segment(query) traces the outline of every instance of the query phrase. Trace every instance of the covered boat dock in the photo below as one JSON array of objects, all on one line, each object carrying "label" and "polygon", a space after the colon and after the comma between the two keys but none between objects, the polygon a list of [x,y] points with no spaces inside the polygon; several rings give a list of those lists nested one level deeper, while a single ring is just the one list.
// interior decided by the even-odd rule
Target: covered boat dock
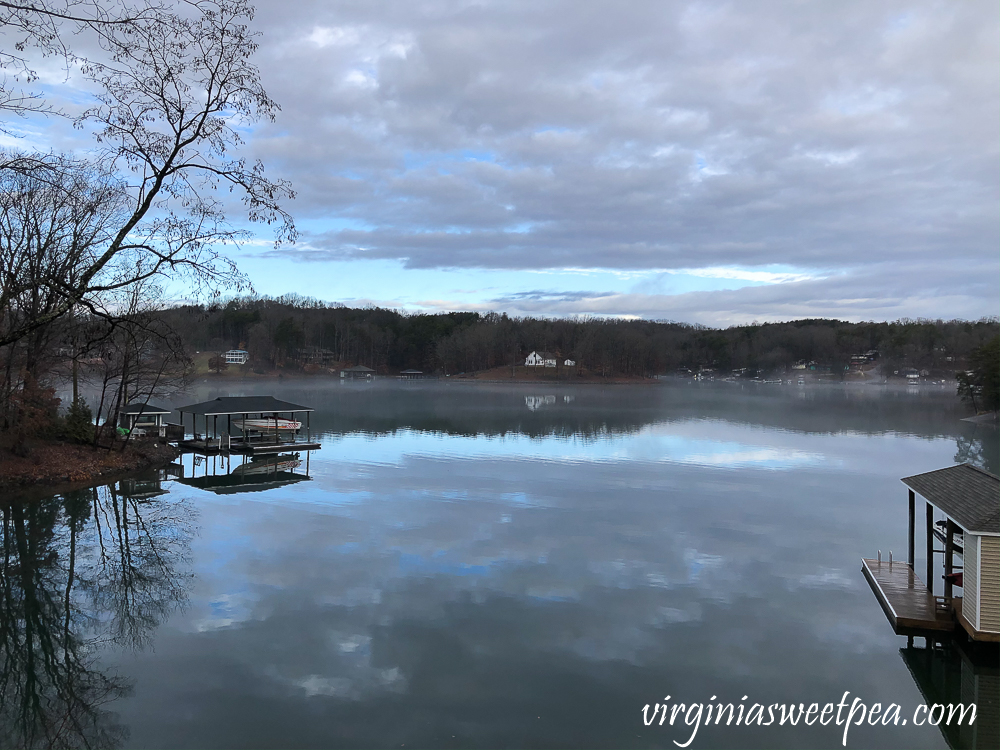
[{"label": "covered boat dock", "polygon": [[[862,559],[862,570],[877,599],[897,634],[939,637],[961,629],[972,641],[1000,642],[1000,477],[970,464],[962,464],[901,479],[909,487],[908,502],[909,519],[906,561],[883,560],[880,553],[877,559]],[[926,586],[915,574],[916,494],[925,498]],[[942,595],[935,595],[935,557],[943,554]],[[943,548],[937,548],[935,541],[943,541]]]},{"label": "covered boat dock", "polygon": [[[311,440],[310,416],[313,408],[280,400],[270,396],[229,396],[177,408],[185,437],[178,442],[181,448],[206,453],[231,452],[258,455],[282,453],[289,450],[314,450],[322,447]],[[298,414],[305,414],[305,440],[300,439],[299,430],[278,429],[279,419],[286,418],[295,422]],[[252,428],[246,425],[252,417],[266,424],[268,420],[274,420],[275,428],[269,430],[267,426]],[[187,438],[185,419],[186,414],[191,414],[191,439]],[[239,421],[238,435],[233,434],[233,417]],[[204,432],[198,432],[199,417],[203,418]],[[224,419],[220,429],[219,417]]]},{"label": "covered boat dock", "polygon": [[149,434],[161,437],[171,437],[168,433],[170,427],[176,427],[164,422],[164,417],[172,413],[171,409],[148,403],[130,403],[119,410],[118,427],[128,431],[135,430],[137,435]]}]

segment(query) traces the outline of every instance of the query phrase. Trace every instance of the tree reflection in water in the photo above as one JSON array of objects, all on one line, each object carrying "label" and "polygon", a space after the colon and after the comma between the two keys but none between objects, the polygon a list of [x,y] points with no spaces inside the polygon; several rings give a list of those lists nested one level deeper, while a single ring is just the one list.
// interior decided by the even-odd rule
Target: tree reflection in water
[{"label": "tree reflection in water", "polygon": [[185,604],[190,573],[184,572],[189,560],[193,513],[188,503],[167,496],[148,499],[129,498],[110,486],[74,491],[40,500],[0,502],[3,519],[0,588],[0,747],[118,747],[128,734],[105,707],[132,690],[127,680],[101,671],[97,663],[102,647],[140,649],[148,644],[153,629],[173,611]]},{"label": "tree reflection in water", "polygon": [[977,426],[971,433],[957,436],[956,441],[956,454],[954,458],[956,463],[969,463],[994,473],[1000,469],[1000,432],[994,426]]}]

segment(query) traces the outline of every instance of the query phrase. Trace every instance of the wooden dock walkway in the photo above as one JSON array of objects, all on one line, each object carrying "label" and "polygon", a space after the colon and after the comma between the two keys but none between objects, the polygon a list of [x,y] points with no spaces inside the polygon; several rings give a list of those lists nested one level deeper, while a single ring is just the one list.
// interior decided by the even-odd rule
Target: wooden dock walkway
[{"label": "wooden dock walkway", "polygon": [[317,450],[321,448],[321,444],[316,442],[291,442],[253,441],[245,442],[235,439],[230,442],[223,441],[221,445],[216,437],[208,440],[200,439],[191,439],[178,441],[178,446],[183,450],[209,455],[231,453],[255,456],[289,452]]},{"label": "wooden dock walkway", "polygon": [[932,594],[907,563],[872,559],[862,559],[862,570],[895,632],[902,635],[924,635],[929,632],[940,633],[953,631],[957,625],[952,603]]}]

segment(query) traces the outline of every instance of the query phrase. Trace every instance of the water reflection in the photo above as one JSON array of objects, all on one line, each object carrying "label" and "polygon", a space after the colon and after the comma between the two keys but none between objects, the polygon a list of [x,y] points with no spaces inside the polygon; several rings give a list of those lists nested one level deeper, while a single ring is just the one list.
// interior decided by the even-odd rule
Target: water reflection
[{"label": "water reflection", "polygon": [[[312,419],[313,434],[320,438],[362,434],[372,436],[391,435],[403,430],[469,437],[502,437],[507,436],[587,438],[627,437],[653,425],[669,425],[713,421],[723,424],[775,429],[809,435],[905,435],[979,441],[984,466],[994,472],[1000,468],[996,428],[961,422],[968,412],[949,389],[926,389],[910,392],[905,388],[850,385],[764,388],[740,385],[686,381],[664,385],[599,387],[554,386],[541,393],[531,387],[474,384],[408,383],[404,389],[393,383],[355,384],[292,384],[281,387],[281,396],[317,407]],[[236,383],[219,387],[208,383],[189,398],[212,398],[219,395],[246,395],[266,391],[273,386]]]},{"label": "water reflection", "polygon": [[147,646],[153,630],[185,601],[188,576],[180,571],[190,547],[192,510],[183,500],[159,498],[160,489],[126,483],[125,493],[119,486],[95,487],[38,500],[0,503],[3,520],[0,580],[0,747],[116,747],[128,734],[106,707],[131,692],[131,681],[99,668],[99,651],[109,645],[134,650]]},{"label": "water reflection", "polygon": [[250,457],[243,459],[230,455],[203,455],[194,453],[186,454],[178,465],[178,481],[185,485],[220,494],[229,494],[245,492],[261,492],[286,486],[310,479],[309,472],[310,452],[306,451],[304,461],[301,452],[294,452]]},{"label": "water reflection", "polygon": [[958,435],[956,439],[956,453],[954,459],[955,463],[969,463],[997,474],[1000,463],[1000,430],[992,426],[983,426],[977,425],[969,433]]},{"label": "water reflection", "polygon": [[530,411],[536,411],[543,407],[555,404],[556,400],[556,396],[552,394],[548,395],[542,396],[541,395],[525,396],[525,404]]},{"label": "water reflection", "polygon": [[168,489],[164,487],[163,483],[172,477],[180,476],[181,468],[179,464],[172,464],[166,467],[144,470],[133,475],[119,480],[116,485],[116,492],[119,497],[135,500],[146,500],[169,493]]},{"label": "water reflection", "polygon": [[915,647],[910,638],[910,645],[900,650],[900,654],[928,706],[935,704],[947,706],[976,704],[975,722],[941,722],[938,728],[951,748],[966,750],[995,748],[1000,738],[1000,666],[995,645],[974,644],[949,640],[943,643],[927,643],[924,648]]},{"label": "water reflection", "polygon": [[[965,414],[954,398],[890,392],[768,388],[745,394],[732,384],[601,388],[456,386],[416,383],[398,388],[375,385],[283,386],[280,397],[313,406],[323,445],[310,466],[256,467],[237,458],[185,456],[175,474],[186,480],[137,485],[128,491],[158,501],[189,497],[202,527],[190,544],[195,579],[189,607],[155,629],[155,649],[107,659],[137,685],[116,707],[139,746],[589,746],[672,746],[687,737],[641,726],[641,707],[670,693],[684,702],[751,695],[758,702],[838,701],[845,689],[870,701],[914,706],[922,697],[898,655],[899,644],[858,571],[858,558],[888,544],[904,550],[906,495],[898,478],[949,463],[962,439],[988,464],[991,435],[958,419]],[[798,726],[745,730],[722,726],[702,729],[694,747],[841,747],[841,729]],[[851,747],[942,747],[945,742],[935,727],[852,728]],[[260,392],[222,386],[187,396],[186,400]],[[284,471],[310,480],[265,484]]]}]

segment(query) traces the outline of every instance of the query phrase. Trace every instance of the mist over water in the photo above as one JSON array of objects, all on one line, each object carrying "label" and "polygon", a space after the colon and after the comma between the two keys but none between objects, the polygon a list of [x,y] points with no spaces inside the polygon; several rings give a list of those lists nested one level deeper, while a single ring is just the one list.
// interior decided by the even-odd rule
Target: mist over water
[{"label": "mist over water", "polygon": [[[643,726],[642,707],[670,696],[674,702],[812,703],[837,702],[844,692],[910,712],[923,699],[898,651],[901,647],[859,570],[861,556],[906,555],[906,490],[898,478],[968,460],[997,472],[998,430],[959,421],[967,412],[950,390],[675,383],[640,386],[516,386],[378,381],[372,384],[205,382],[177,403],[262,393],[314,407],[309,428],[323,448],[285,468],[296,480],[260,488],[244,483],[217,492],[170,479],[149,484],[159,494],[129,501],[127,487],[97,488],[73,518],[88,566],[102,570],[97,519],[116,519],[112,506],[130,509],[124,537],[173,556],[166,564],[149,551],[141,558],[165,585],[146,597],[163,605],[137,626],[143,638],[101,638],[88,668],[129,684],[102,705],[126,747],[669,747],[690,737],[689,727]],[[702,727],[691,747],[840,747],[842,727]],[[936,727],[855,727],[848,747],[947,747]],[[78,640],[94,639],[109,621],[107,600],[77,591]],[[184,479],[232,472],[242,458],[197,460],[184,456]],[[70,506],[62,496],[49,498],[49,522],[65,530]],[[64,571],[66,533],[61,530],[50,541]],[[95,575],[110,592],[125,579]],[[45,580],[66,594],[66,576]],[[155,511],[159,526],[143,528],[142,519]]]}]

